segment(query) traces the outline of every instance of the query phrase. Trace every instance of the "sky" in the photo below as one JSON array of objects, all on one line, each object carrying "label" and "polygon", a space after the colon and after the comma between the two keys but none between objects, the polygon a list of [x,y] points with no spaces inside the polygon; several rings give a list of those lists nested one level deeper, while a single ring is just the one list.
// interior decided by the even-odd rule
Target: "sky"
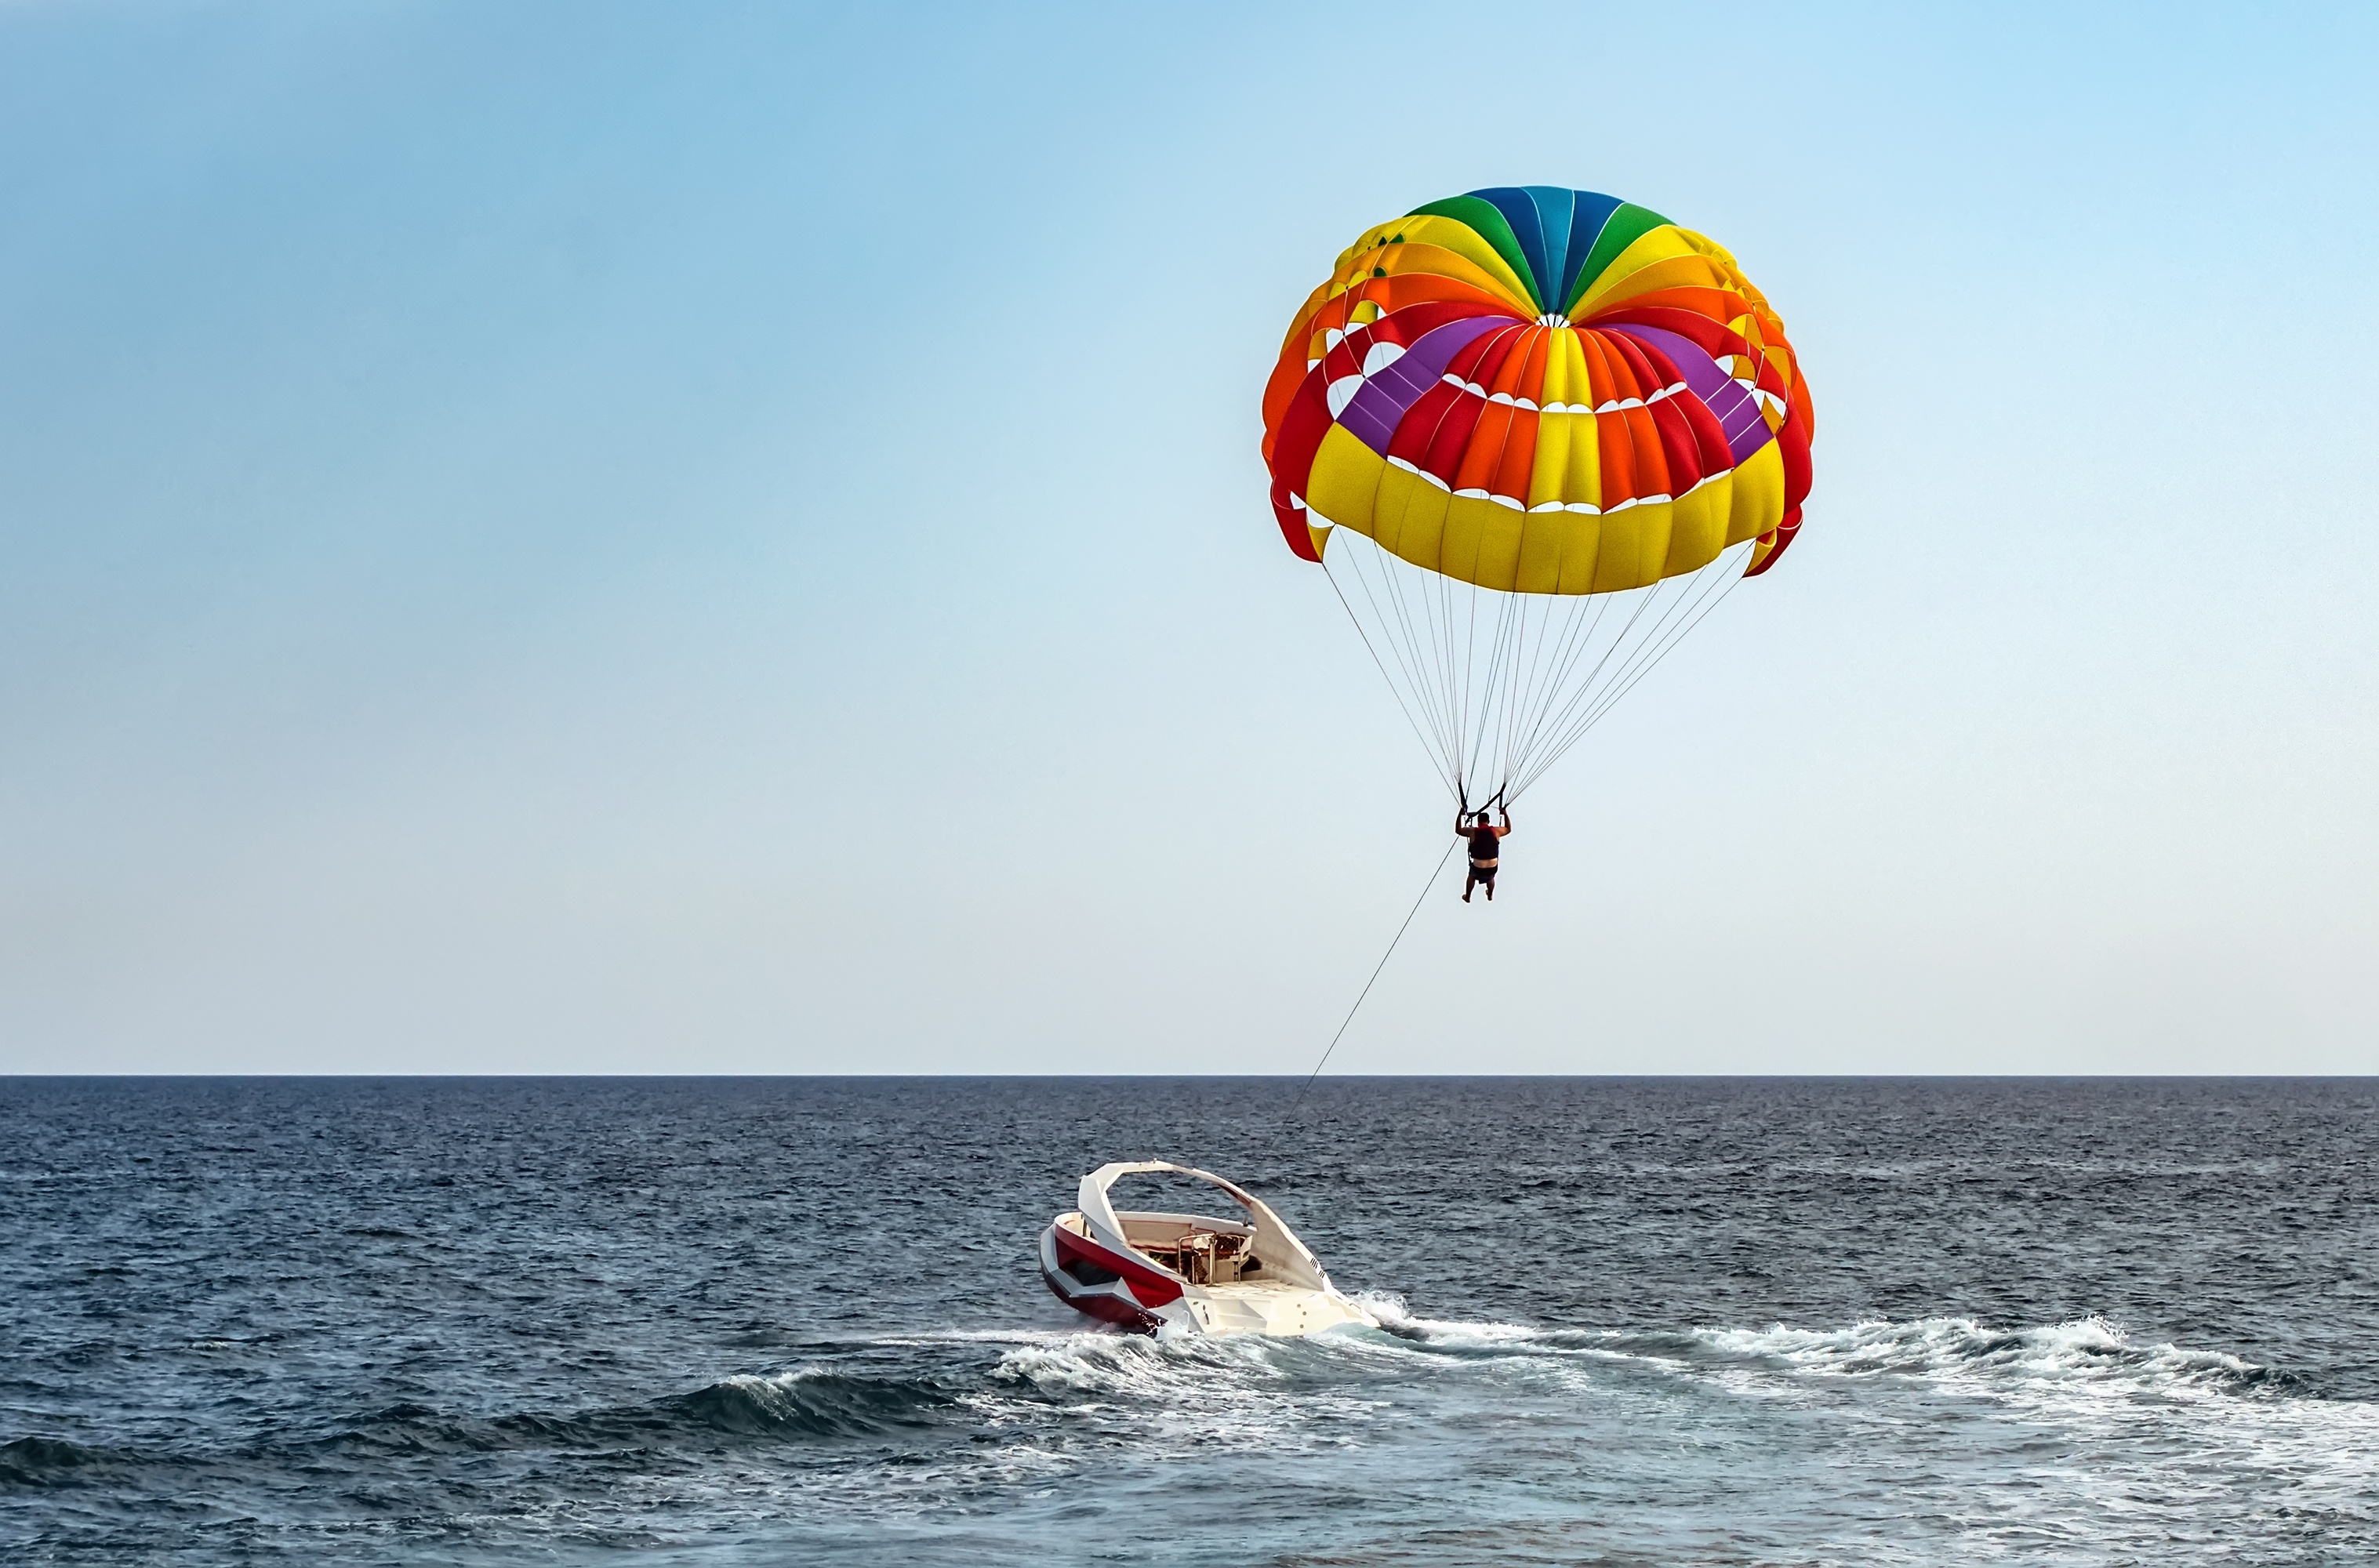
[{"label": "sky", "polygon": [[46,3],[0,2],[0,1072],[1299,1073],[1310,1069],[1445,848],[1449,803],[1319,573],[1283,549],[1266,498],[1258,400],[1292,312],[1349,240],[1424,201],[1490,184],[1572,184],[1643,202],[1726,244],[1789,326],[1816,403],[1815,489],[1794,549],[1694,635],[1524,802],[1491,908],[1435,884],[1330,1065],[1353,1073],[2368,1073],[2379,1070],[2379,635],[2368,609],[2370,320],[2379,127],[2373,12],[2262,7],[896,7]]}]

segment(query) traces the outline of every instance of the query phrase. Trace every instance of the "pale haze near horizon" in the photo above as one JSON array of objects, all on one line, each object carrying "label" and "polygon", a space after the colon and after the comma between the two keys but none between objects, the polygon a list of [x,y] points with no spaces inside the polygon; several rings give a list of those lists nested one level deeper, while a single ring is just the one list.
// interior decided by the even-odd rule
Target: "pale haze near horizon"
[{"label": "pale haze near horizon", "polygon": [[1728,245],[1786,320],[1816,396],[1816,489],[1793,552],[1731,601],[1524,803],[1493,908],[1435,889],[1331,1065],[1338,1072],[2373,1072],[2379,645],[2367,604],[2373,23],[2365,12],[1513,9],[1459,27],[1436,9],[1153,12],[16,5],[0,9],[0,1070],[18,1072],[1295,1072],[1310,1068],[1444,847],[1448,804],[1319,573],[1285,551],[1266,504],[1257,401],[1290,312],[1355,235],[1422,201],[1486,184],[1567,183],[1637,199]]}]

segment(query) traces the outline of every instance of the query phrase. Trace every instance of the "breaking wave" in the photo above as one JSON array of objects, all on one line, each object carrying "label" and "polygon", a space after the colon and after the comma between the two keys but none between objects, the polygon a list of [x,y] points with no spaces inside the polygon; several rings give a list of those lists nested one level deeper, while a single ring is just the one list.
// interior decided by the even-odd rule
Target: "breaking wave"
[{"label": "breaking wave", "polygon": [[72,1484],[90,1478],[92,1472],[112,1468],[123,1462],[125,1456],[107,1449],[87,1446],[61,1439],[30,1436],[0,1443],[0,1486],[43,1487]]},{"label": "breaking wave", "polygon": [[641,1404],[561,1413],[519,1412],[484,1417],[453,1414],[403,1403],[346,1422],[317,1444],[323,1451],[348,1454],[425,1455],[532,1450],[610,1450],[670,1446],[676,1439],[730,1437],[797,1441],[877,1438],[935,1424],[955,1408],[957,1394],[928,1379],[875,1376],[816,1366],[768,1374],[737,1374],[692,1391]]},{"label": "breaking wave", "polygon": [[747,1436],[846,1438],[874,1437],[934,1424],[950,1410],[956,1400],[948,1391],[919,1380],[873,1378],[813,1368],[767,1376],[738,1375],[663,1403],[663,1408],[710,1429]]}]

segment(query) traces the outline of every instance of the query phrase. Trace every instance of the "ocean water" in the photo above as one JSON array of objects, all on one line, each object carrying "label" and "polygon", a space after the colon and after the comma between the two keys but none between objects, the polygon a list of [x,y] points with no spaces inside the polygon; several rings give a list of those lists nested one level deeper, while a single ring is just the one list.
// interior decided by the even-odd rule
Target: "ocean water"
[{"label": "ocean water", "polygon": [[[1323,1080],[1300,1105],[1293,1080],[0,1080],[0,1560],[14,1563],[2126,1563],[2379,1562],[2379,1217],[2374,1081]],[[1093,1164],[1148,1155],[1208,1165],[1264,1195],[1389,1326],[1296,1342],[1152,1341],[1091,1327],[1044,1291],[1033,1239]]]}]

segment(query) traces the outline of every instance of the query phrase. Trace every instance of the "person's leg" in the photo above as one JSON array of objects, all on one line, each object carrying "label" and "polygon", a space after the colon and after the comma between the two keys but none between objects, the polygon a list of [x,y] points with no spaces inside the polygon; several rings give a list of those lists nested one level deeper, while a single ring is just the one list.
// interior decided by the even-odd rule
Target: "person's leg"
[{"label": "person's leg", "polygon": [[1476,873],[1474,869],[1467,874],[1461,900],[1467,902],[1471,901],[1472,890],[1477,879]]}]

